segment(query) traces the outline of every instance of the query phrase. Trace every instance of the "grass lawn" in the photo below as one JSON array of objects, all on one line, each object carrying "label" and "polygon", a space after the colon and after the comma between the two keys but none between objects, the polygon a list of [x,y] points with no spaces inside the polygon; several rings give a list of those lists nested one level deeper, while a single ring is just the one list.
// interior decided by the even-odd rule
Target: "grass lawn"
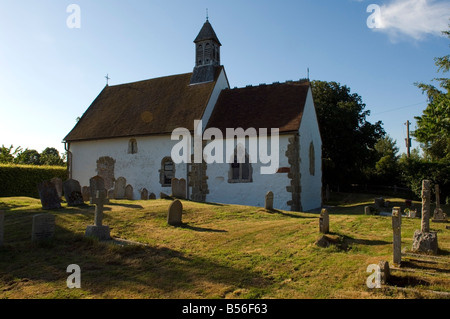
[{"label": "grass lawn", "polygon": [[[0,198],[0,209],[5,211],[4,245],[0,249],[0,298],[154,298],[188,299],[205,298],[284,298],[288,299],[309,298],[449,298],[450,288],[450,232],[443,223],[430,223],[431,230],[437,231],[440,251],[438,258],[425,260],[405,255],[404,271],[392,270],[394,284],[377,289],[369,289],[366,284],[368,266],[386,260],[392,263],[392,230],[390,217],[363,215],[365,205],[373,203],[374,195],[334,194],[329,203],[331,237],[339,244],[322,249],[314,244],[321,235],[318,230],[319,214],[279,211],[267,212],[264,208],[183,201],[183,225],[179,227],[168,226],[166,220],[170,200],[137,201],[113,200],[105,208],[104,224],[109,226],[113,237],[142,244],[111,244],[84,237],[85,228],[94,221],[94,206],[68,207],[64,203],[62,209],[47,212],[56,216],[56,229],[54,239],[38,243],[31,243],[32,216],[43,212],[39,200],[26,197]],[[414,230],[420,229],[420,219],[402,218],[402,246],[407,251],[411,249]],[[69,274],[66,270],[72,263],[81,267],[81,289],[68,289],[66,283]],[[393,205],[403,206],[404,199],[386,198]],[[450,207],[444,205],[444,211],[449,212]]]}]

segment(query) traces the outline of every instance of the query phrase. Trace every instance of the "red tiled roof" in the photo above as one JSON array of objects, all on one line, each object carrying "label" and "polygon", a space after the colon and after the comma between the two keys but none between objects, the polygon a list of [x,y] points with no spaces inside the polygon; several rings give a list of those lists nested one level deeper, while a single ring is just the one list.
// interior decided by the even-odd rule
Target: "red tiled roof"
[{"label": "red tiled roof", "polygon": [[241,127],[245,130],[252,127],[257,129],[262,128],[267,128],[269,133],[271,128],[279,128],[280,133],[287,132],[298,131],[302,117],[307,95],[310,85],[310,81],[301,81],[299,82],[289,82],[278,84],[254,86],[236,89],[231,89],[223,90],[220,95],[213,112],[207,125],[207,128],[215,127],[225,133],[227,128],[237,128]]}]

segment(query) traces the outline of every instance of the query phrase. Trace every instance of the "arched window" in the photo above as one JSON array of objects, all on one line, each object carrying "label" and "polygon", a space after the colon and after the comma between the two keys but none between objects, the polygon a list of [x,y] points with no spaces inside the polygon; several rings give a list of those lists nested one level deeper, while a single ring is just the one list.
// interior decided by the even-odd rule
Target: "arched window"
[{"label": "arched window", "polygon": [[310,143],[309,152],[309,165],[310,175],[314,176],[315,174],[315,150],[313,142]]},{"label": "arched window", "polygon": [[134,139],[130,139],[128,145],[128,154],[136,154],[138,151],[137,147],[137,143],[136,139],[132,138]]},{"label": "arched window", "polygon": [[230,164],[229,177],[228,182],[231,183],[247,183],[252,182],[252,167],[247,152],[245,152],[245,158],[244,163],[239,163],[238,157],[237,150],[235,150],[233,162]]},{"label": "arched window", "polygon": [[163,187],[170,187],[171,185],[172,178],[176,177],[175,176],[175,165],[173,161],[170,157],[166,157],[161,161],[160,178],[160,182]]}]

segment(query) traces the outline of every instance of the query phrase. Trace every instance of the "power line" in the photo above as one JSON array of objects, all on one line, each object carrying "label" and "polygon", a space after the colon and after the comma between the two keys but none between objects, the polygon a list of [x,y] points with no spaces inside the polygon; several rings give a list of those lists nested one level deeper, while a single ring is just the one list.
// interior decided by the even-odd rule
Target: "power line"
[{"label": "power line", "polygon": [[426,103],[427,103],[426,101],[424,102],[419,102],[417,103],[404,106],[403,106],[389,110],[375,113],[370,115],[372,115],[372,116],[386,113],[391,112],[402,109],[411,107]]}]

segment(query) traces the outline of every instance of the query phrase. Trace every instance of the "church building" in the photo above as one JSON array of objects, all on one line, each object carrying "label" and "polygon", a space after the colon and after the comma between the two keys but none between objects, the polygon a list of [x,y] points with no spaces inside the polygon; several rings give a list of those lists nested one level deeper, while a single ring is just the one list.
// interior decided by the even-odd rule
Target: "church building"
[{"label": "church building", "polygon": [[[322,204],[322,143],[309,80],[292,81],[239,88],[231,88],[224,68],[220,62],[221,43],[207,18],[195,41],[195,65],[192,72],[118,85],[106,85],[64,140],[68,156],[69,177],[78,180],[82,186],[89,186],[89,179],[97,175],[103,177],[106,189],[113,190],[119,179],[132,186],[134,199],[141,199],[141,190],[145,189],[154,194],[171,194],[173,178],[186,180],[184,192],[187,199],[197,201],[256,206],[263,206],[266,193],[270,191],[274,194],[273,205],[275,209],[298,211],[318,210]],[[174,151],[181,143],[173,134],[178,128],[184,128],[191,135],[186,160],[181,162],[173,157]],[[203,150],[211,149],[212,145],[223,145],[223,151],[215,147],[213,155],[222,154],[225,160],[210,163],[205,155],[196,160],[195,145]],[[240,129],[246,133],[257,132],[244,137],[243,143],[234,143],[235,138],[227,138],[228,129]],[[277,166],[269,173],[264,173],[268,155]],[[223,133],[213,139],[204,137],[212,130]],[[267,156],[261,157],[261,149],[266,149]],[[225,145],[233,145],[231,152]],[[196,135],[204,139],[195,141]]]}]

